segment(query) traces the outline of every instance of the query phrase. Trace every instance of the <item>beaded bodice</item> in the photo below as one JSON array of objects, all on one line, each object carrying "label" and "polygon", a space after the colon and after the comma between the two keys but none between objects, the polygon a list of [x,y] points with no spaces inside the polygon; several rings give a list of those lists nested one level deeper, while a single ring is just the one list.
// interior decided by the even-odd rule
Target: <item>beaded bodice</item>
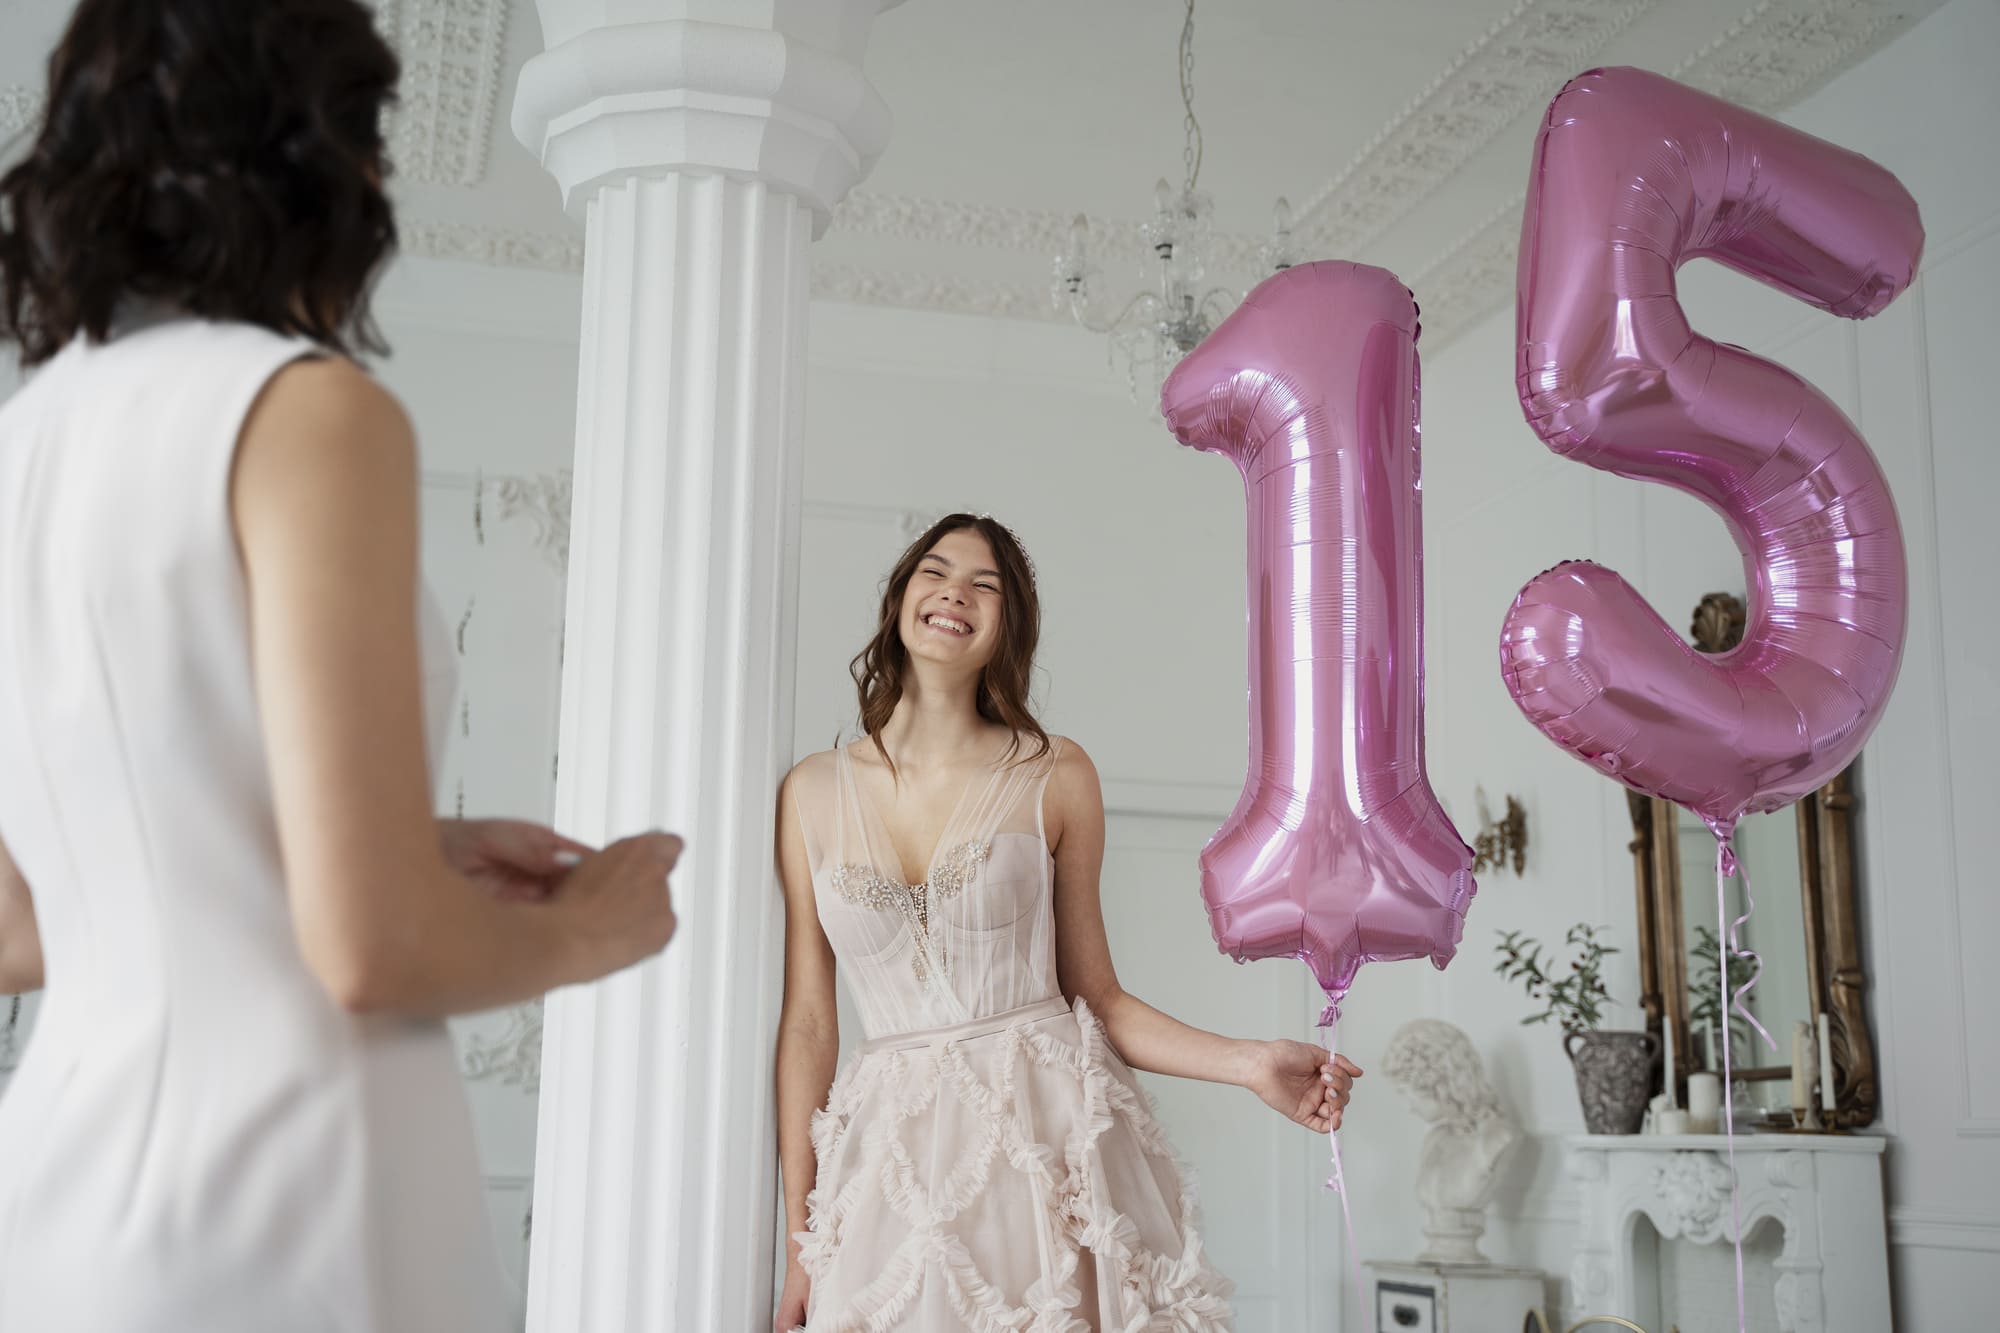
[{"label": "beaded bodice", "polygon": [[1053,865],[1043,831],[1041,799],[1057,751],[1031,759],[1003,758],[971,777],[947,824],[920,883],[907,883],[883,821],[856,781],[850,746],[801,763],[793,788],[806,838],[820,916],[869,1038],[967,1021],[1045,999],[1056,993],[1053,947]]}]

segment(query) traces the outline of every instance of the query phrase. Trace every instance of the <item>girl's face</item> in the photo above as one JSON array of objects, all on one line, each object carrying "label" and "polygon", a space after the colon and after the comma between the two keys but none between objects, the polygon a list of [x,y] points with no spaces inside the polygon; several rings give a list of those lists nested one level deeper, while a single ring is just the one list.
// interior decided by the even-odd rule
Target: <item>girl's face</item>
[{"label": "girl's face", "polygon": [[945,533],[921,559],[905,590],[900,611],[900,631],[903,644],[912,658],[966,670],[982,670],[998,650],[1002,629],[1003,605],[998,564],[986,539],[973,529],[961,529]]}]

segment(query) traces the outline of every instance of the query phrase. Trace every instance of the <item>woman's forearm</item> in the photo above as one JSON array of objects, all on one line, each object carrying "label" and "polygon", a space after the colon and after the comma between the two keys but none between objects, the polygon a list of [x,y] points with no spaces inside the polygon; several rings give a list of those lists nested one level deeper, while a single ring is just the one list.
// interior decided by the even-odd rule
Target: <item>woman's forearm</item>
[{"label": "woman's forearm", "polygon": [[787,1223],[786,1236],[807,1229],[807,1197],[816,1180],[817,1162],[811,1131],[813,1115],[824,1106],[834,1079],[838,1055],[838,1038],[800,1025],[781,1023],[777,1046],[776,1068],[778,1141]]},{"label": "woman's forearm", "polygon": [[4,845],[0,843],[0,993],[14,994],[40,989],[44,984],[44,961],[37,919],[28,886]]},{"label": "woman's forearm", "polygon": [[31,921],[25,931],[13,922],[0,938],[0,994],[16,994],[38,990],[44,985],[44,964],[38,935]]},{"label": "woman's forearm", "polygon": [[1257,1043],[1225,1037],[1183,1023],[1120,989],[1105,995],[1085,997],[1103,1025],[1108,1039],[1128,1065],[1152,1073],[1243,1086],[1251,1079]]}]

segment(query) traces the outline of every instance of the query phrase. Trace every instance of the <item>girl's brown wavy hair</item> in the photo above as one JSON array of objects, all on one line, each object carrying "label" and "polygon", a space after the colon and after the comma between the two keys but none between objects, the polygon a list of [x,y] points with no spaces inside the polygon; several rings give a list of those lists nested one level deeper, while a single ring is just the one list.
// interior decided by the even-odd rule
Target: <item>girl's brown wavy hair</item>
[{"label": "girl's brown wavy hair", "polygon": [[1032,563],[1012,530],[989,516],[955,512],[938,520],[902,553],[883,584],[876,630],[867,645],[850,662],[850,673],[857,687],[860,723],[893,773],[895,769],[879,737],[903,695],[909,659],[900,631],[900,609],[904,594],[922,559],[947,533],[964,530],[976,531],[991,546],[1000,576],[1002,606],[999,645],[981,676],[977,692],[977,711],[983,719],[1009,728],[1014,736],[1008,755],[1018,755],[1024,737],[1034,741],[1034,752],[1020,758],[1032,761],[1051,750],[1049,737],[1031,709],[1030,687],[1040,628],[1040,607]]},{"label": "girl's brown wavy hair", "polygon": [[382,113],[393,98],[400,65],[359,0],[83,0],[49,62],[46,113],[25,156],[0,179],[0,335],[19,344],[24,364],[45,362],[80,334],[103,341],[122,302],[135,297],[199,317],[253,323],[339,351],[384,350],[367,310],[369,289],[397,239],[392,207],[384,190]]}]

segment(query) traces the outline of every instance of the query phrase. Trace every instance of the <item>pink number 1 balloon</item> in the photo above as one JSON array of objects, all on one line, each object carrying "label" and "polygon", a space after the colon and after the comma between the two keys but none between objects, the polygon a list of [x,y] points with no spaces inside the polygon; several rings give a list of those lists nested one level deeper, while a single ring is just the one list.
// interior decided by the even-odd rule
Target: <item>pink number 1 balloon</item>
[{"label": "pink number 1 balloon", "polygon": [[1504,626],[1500,652],[1507,688],[1532,722],[1559,745],[1644,793],[1665,797],[1701,815],[1724,841],[1743,812],[1775,810],[1828,781],[1855,758],[1887,704],[1906,629],[1904,545],[1886,480],[1858,431],[1822,393],[1778,364],[1694,333],[1676,297],[1675,270],[1687,259],[1706,256],[1837,315],[1860,318],[1877,312],[1911,282],[1924,237],[1915,202],[1889,172],[1865,158],[1651,73],[1607,68],[1574,79],[1551,104],[1537,143],[1519,258],[1519,394],[1530,424],[1557,453],[1628,478],[1664,483],[1699,497],[1721,515],[1740,549],[1752,597],[1742,645],[1717,659],[1697,655],[1620,577],[1593,563],[1566,563],[1527,584]]},{"label": "pink number 1 balloon", "polygon": [[1237,960],[1302,957],[1329,998],[1329,1022],[1363,962],[1428,956],[1440,968],[1454,955],[1474,886],[1470,852],[1435,799],[1423,763],[1422,608],[1416,309],[1407,289],[1389,272],[1342,261],[1294,267],[1266,281],[1174,370],[1162,390],[1162,413],[1182,444],[1230,457],[1242,474],[1246,490],[1250,621],[1250,762],[1238,806],[1201,855],[1203,890],[1217,944]]}]

